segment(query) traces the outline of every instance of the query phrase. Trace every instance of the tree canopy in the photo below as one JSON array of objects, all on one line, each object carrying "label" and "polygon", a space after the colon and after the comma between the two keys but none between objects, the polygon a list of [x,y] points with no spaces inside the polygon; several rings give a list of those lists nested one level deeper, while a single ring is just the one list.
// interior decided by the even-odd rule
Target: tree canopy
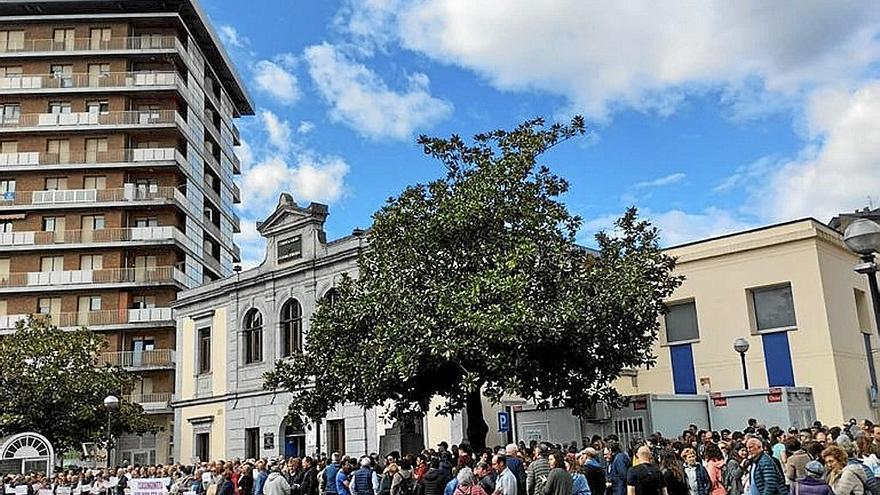
[{"label": "tree canopy", "polygon": [[597,252],[578,246],[575,240],[583,220],[569,212],[562,199],[570,187],[567,182],[537,160],[556,145],[585,133],[584,119],[577,117],[567,124],[546,125],[542,119],[528,120],[512,130],[499,130],[474,136],[472,145],[455,135],[448,139],[420,137],[425,153],[446,165],[446,175],[429,183],[409,186],[374,215],[367,248],[359,258],[357,277],[343,277],[335,304],[322,303],[312,318],[304,350],[278,363],[266,377],[265,388],[291,391],[291,413],[318,420],[339,403],[390,407],[390,417],[427,412],[433,396],[444,398],[439,414],[457,413],[467,406],[471,441],[475,446],[485,441],[486,428],[479,410],[480,392],[497,403],[508,393],[535,402],[539,407],[564,406],[579,414],[599,400],[615,403],[620,397],[610,384],[626,369],[653,365],[652,344],[657,335],[664,300],[681,282],[672,273],[675,260],[659,250],[657,230],[630,209],[618,220],[615,231],[596,235]]},{"label": "tree canopy", "polygon": [[[106,440],[107,414],[102,400],[109,394],[120,396],[130,393],[138,378],[119,367],[98,366],[98,355],[108,345],[102,337],[84,328],[71,331],[63,331],[49,324],[46,318],[31,317],[26,321],[19,322],[14,333],[0,338],[0,436],[27,431],[39,432],[50,440],[57,451],[80,450],[82,442]],[[120,408],[112,414],[112,426],[114,433],[123,432],[144,433],[156,430],[139,405],[120,400]]]}]

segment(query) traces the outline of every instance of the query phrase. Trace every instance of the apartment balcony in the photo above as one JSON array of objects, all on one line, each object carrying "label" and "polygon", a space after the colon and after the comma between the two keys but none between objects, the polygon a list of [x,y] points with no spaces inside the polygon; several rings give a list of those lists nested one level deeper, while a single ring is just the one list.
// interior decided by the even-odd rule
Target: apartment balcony
[{"label": "apartment balcony", "polygon": [[98,364],[101,366],[118,366],[124,368],[129,371],[141,371],[174,369],[176,360],[175,357],[175,351],[171,349],[155,349],[151,350],[131,351],[105,352],[98,356]]},{"label": "apartment balcony", "polygon": [[217,274],[221,277],[225,275],[221,263],[210,251],[204,250],[202,254],[202,261],[204,265]]},{"label": "apartment balcony", "polygon": [[90,131],[100,130],[173,128],[179,125],[182,127],[188,125],[179,113],[174,110],[159,110],[157,111],[136,111],[90,112],[52,113],[24,114],[16,116],[4,116],[0,121],[0,134],[26,132],[64,132],[85,130]]},{"label": "apartment balcony", "polygon": [[115,150],[103,152],[88,152],[76,151],[63,154],[33,151],[9,153],[0,153],[0,170],[6,171],[57,170],[81,169],[84,165],[90,168],[111,168],[141,166],[143,167],[178,166],[189,172],[191,167],[181,152],[175,148],[136,148]]},{"label": "apartment balcony", "polygon": [[235,183],[233,181],[232,188],[233,204],[240,204],[241,202],[241,192],[239,186]]},{"label": "apartment balcony", "polygon": [[157,206],[172,204],[176,201],[183,205],[188,204],[184,193],[175,187],[150,185],[124,184],[124,188],[94,189],[81,189],[18,191],[3,193],[0,197],[0,206],[6,211],[17,209],[31,210],[44,208],[73,207],[78,208],[94,206],[123,206],[143,203],[144,205]]},{"label": "apartment balcony", "polygon": [[231,159],[233,167],[233,173],[236,174],[241,174],[241,164],[240,159],[237,154],[232,154]]},{"label": "apartment balcony", "polygon": [[98,247],[116,247],[172,244],[176,241],[184,242],[186,235],[174,226],[162,226],[160,227],[140,227],[87,230],[39,231],[0,232],[0,246],[6,251],[25,251],[35,249],[68,249]]},{"label": "apartment balcony", "polygon": [[123,395],[123,400],[141,405],[145,413],[150,414],[166,414],[172,412],[171,406],[172,392],[160,392],[156,393]]},{"label": "apartment balcony", "polygon": [[214,190],[210,184],[204,183],[203,185],[204,195],[210,199],[218,208],[222,208],[220,196],[218,192]]},{"label": "apartment balcony", "polygon": [[[83,312],[69,312],[50,314],[34,314],[35,317],[48,318],[50,323],[64,329],[87,327],[93,330],[103,330],[162,326],[174,326],[172,307],[154,307],[146,308],[111,310],[103,310]],[[28,314],[0,315],[0,333],[7,333],[15,328],[18,322],[27,320]]]},{"label": "apartment balcony", "polygon": [[144,36],[113,37],[108,40],[101,40],[89,38],[78,38],[59,41],[52,39],[26,39],[21,47],[12,48],[7,46],[4,50],[0,50],[0,56],[7,57],[18,55],[32,56],[66,54],[73,54],[79,52],[89,55],[98,55],[102,52],[173,50],[183,47],[179,39],[175,36],[142,35]]},{"label": "apartment balcony", "polygon": [[46,292],[58,290],[70,290],[108,288],[113,288],[120,285],[127,286],[154,286],[171,285],[183,288],[193,287],[197,284],[187,275],[175,266],[161,266],[150,268],[117,268],[90,270],[70,270],[27,272],[16,272],[5,274],[0,274],[0,293],[21,292],[29,291],[34,292]]},{"label": "apartment balcony", "polygon": [[233,123],[231,126],[232,133],[233,139],[233,144],[236,146],[240,146],[241,144],[240,132],[237,126]]},{"label": "apartment balcony", "polygon": [[81,73],[40,75],[35,74],[0,77],[0,95],[82,92],[102,92],[121,90],[146,90],[150,91],[182,89],[186,87],[184,80],[177,72],[171,71],[154,72],[150,71],[138,71],[134,72],[117,72],[98,74]]},{"label": "apartment balcony", "polygon": [[233,244],[232,247],[232,259],[234,263],[240,263],[241,261],[241,253],[240,248],[237,244]]}]

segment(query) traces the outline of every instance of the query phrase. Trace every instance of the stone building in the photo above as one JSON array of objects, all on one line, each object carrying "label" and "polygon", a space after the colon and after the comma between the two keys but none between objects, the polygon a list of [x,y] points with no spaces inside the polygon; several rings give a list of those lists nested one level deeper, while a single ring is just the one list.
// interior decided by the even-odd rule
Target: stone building
[{"label": "stone building", "polygon": [[[175,420],[175,458],[182,460],[241,457],[246,458],[334,451],[356,454],[379,451],[392,436],[399,443],[399,431],[379,421],[375,410],[341,405],[319,424],[299,425],[285,421],[289,402],[285,395],[263,390],[263,374],[273,368],[275,362],[290,355],[292,350],[301,349],[309,327],[309,320],[320,299],[334,297],[334,289],[343,273],[357,276],[357,257],[368,241],[362,231],[331,241],[327,241],[323,228],[328,212],[326,205],[313,203],[306,207],[297,206],[289,195],[283,194],[276,209],[256,230],[267,239],[266,257],[260,266],[182,293],[174,305],[177,317],[178,366],[176,394],[173,404]],[[409,436],[419,433],[421,424],[410,423]]]}]

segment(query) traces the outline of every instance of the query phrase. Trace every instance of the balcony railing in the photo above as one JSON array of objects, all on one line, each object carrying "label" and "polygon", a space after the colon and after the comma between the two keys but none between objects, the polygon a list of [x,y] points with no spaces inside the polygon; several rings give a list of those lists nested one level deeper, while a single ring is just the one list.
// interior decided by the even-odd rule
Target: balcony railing
[{"label": "balcony railing", "polygon": [[179,199],[185,202],[185,195],[175,187],[165,186],[125,184],[123,188],[97,189],[76,189],[54,190],[24,191],[7,192],[0,195],[0,204],[28,205],[83,203],[107,203],[133,201],[158,201]]},{"label": "balcony railing", "polygon": [[34,74],[0,77],[0,93],[21,90],[31,91],[45,89],[120,88],[128,88],[133,89],[142,88],[173,87],[183,83],[183,79],[175,72],[171,71],[154,72],[150,71],[138,71],[134,72],[115,72],[98,74],[80,73],[40,75]]},{"label": "balcony railing", "polygon": [[139,404],[142,406],[145,412],[164,412],[170,410],[170,404],[172,397],[172,392],[157,392],[159,393],[137,394],[126,395],[122,398],[129,402]]},{"label": "balcony railing", "polygon": [[[101,326],[156,322],[167,322],[172,320],[172,309],[168,307],[156,307],[152,308],[146,308],[111,310],[103,310],[83,312],[68,312],[49,314],[33,314],[34,317],[48,318],[50,323],[61,328]],[[14,329],[17,322],[28,318],[27,313],[17,315],[8,315],[0,316],[0,330]]]},{"label": "balcony railing", "polygon": [[32,272],[17,272],[6,274],[0,274],[0,288],[55,286],[87,284],[118,283],[171,283],[176,282],[188,284],[188,276],[174,266],[160,266],[152,268],[120,268],[89,270],[75,270]]},{"label": "balcony railing", "polygon": [[78,151],[61,154],[35,151],[10,153],[0,153],[0,167],[6,168],[19,167],[31,167],[39,165],[69,165],[73,166],[110,163],[131,163],[165,161],[172,161],[185,162],[183,155],[175,148],[135,148],[100,152],[86,152]]},{"label": "balcony railing", "polygon": [[0,233],[0,246],[41,245],[70,244],[85,244],[115,242],[169,240],[184,234],[176,228],[171,226],[163,226],[161,227],[143,227],[121,228],[90,230],[38,231],[6,232]]},{"label": "balcony railing", "polygon": [[149,368],[173,368],[175,364],[175,351],[171,349],[152,349],[154,350],[130,351],[106,352],[100,355],[98,361],[98,365],[102,365],[118,366],[126,368],[144,369]]},{"label": "balcony railing", "polygon": [[54,130],[59,127],[86,128],[92,126],[134,126],[138,125],[151,126],[177,123],[177,111],[171,110],[145,111],[82,112],[25,114],[4,116],[0,121],[0,130],[32,129],[41,130]]},{"label": "balcony railing", "polygon": [[100,51],[141,50],[173,49],[182,46],[176,36],[144,35],[145,36],[113,37],[108,40],[103,40],[88,38],[78,38],[60,41],[53,39],[26,39],[21,47],[11,47],[7,45],[0,53],[12,53],[23,52],[27,53],[40,52]]}]

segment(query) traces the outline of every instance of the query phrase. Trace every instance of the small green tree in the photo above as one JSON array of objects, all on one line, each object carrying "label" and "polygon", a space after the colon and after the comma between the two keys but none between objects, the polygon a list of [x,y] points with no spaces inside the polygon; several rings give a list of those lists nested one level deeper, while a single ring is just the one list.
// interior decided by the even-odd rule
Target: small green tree
[{"label": "small green tree", "polygon": [[483,448],[488,428],[482,416],[481,393],[497,403],[506,394],[518,395],[543,407],[567,406],[579,414],[599,400],[616,403],[620,397],[610,384],[626,369],[654,364],[650,349],[657,335],[664,300],[681,282],[672,273],[675,261],[659,249],[657,231],[630,209],[617,221],[615,234],[597,234],[598,252],[590,252],[574,243],[582,219],[570,214],[560,199],[568,190],[568,183],[536,162],[545,151],[586,131],[581,117],[568,124],[546,127],[541,119],[527,121],[512,131],[500,130],[475,136],[473,146],[458,138],[419,138],[425,153],[441,161],[448,171],[444,178],[407,188],[375,214],[367,250],[359,257],[359,278],[343,278],[336,304],[321,304],[313,317],[304,352],[279,362],[266,376],[265,387],[292,392],[291,412],[316,421],[339,403],[348,401],[366,407],[391,404],[391,417],[426,412],[434,396],[446,399],[438,413],[451,414],[467,409],[469,442]]},{"label": "small green tree", "polygon": [[[107,413],[102,400],[109,394],[120,396],[131,392],[138,378],[119,367],[99,366],[97,357],[107,344],[102,337],[84,328],[71,331],[63,331],[52,325],[44,318],[29,317],[27,321],[19,322],[14,333],[0,338],[0,436],[26,431],[36,431],[47,437],[59,453],[80,449],[82,442],[106,440]],[[112,426],[114,433],[125,432],[142,434],[157,431],[140,406],[121,400],[119,409],[112,414]]]}]

